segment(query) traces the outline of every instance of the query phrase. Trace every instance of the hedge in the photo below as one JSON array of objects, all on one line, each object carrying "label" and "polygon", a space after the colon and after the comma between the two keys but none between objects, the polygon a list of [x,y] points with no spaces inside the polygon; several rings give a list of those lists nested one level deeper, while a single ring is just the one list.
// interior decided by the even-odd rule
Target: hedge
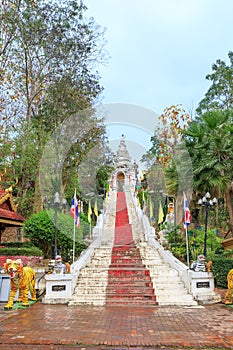
[{"label": "hedge", "polygon": [[33,243],[29,241],[25,242],[20,242],[16,241],[18,242],[9,242],[1,243],[1,247],[16,248],[26,248],[35,247]]},{"label": "hedge", "polygon": [[4,248],[0,248],[0,255],[7,256],[20,256],[18,255],[27,256],[43,256],[43,252],[38,248],[33,246],[29,248],[24,247],[22,248],[8,247]]},{"label": "hedge", "polygon": [[227,289],[227,275],[229,271],[229,270],[233,269],[233,259],[230,258],[218,257],[215,256],[212,261],[212,269],[215,280],[215,283],[216,287]]}]

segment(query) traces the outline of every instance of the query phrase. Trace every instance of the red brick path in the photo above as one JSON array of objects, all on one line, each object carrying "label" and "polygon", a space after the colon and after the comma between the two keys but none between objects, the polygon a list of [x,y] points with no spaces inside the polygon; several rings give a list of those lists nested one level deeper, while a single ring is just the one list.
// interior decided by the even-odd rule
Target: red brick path
[{"label": "red brick path", "polygon": [[122,350],[183,349],[191,350],[195,349],[233,349],[233,308],[227,307],[223,304],[215,304],[197,308],[180,307],[138,306],[106,306],[100,307],[53,305],[44,305],[40,301],[29,308],[12,311],[4,311],[4,304],[0,304],[0,350],[111,350]]},{"label": "red brick path", "polygon": [[[91,348],[104,349],[112,346],[114,350],[132,347],[151,349],[162,348],[170,349],[175,346],[179,349],[183,347],[200,347],[212,349],[216,347],[233,349],[233,308],[229,308],[222,304],[209,305],[202,308],[168,307],[99,307],[52,305],[45,305],[38,302],[28,309],[13,311],[3,311],[3,305],[0,306],[0,349],[8,350],[23,349],[43,350],[52,349],[71,349],[75,344],[78,350]],[[24,343],[23,348],[17,346]]]}]

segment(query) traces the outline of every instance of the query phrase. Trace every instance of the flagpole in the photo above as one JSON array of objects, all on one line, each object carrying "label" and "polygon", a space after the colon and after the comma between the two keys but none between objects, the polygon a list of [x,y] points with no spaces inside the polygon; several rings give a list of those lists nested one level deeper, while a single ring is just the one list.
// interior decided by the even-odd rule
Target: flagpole
[{"label": "flagpole", "polygon": [[73,238],[73,262],[74,264],[75,256],[75,235],[76,237],[75,230],[76,225],[75,222],[75,215],[74,217],[74,223]]},{"label": "flagpole", "polygon": [[187,264],[189,269],[190,264],[189,257],[188,237],[188,226],[191,222],[191,216],[190,211],[188,206],[188,202],[186,197],[185,192],[183,192],[184,200],[184,224],[186,235],[186,246]]},{"label": "flagpole", "polygon": [[190,265],[189,257],[189,253],[188,240],[188,229],[186,224],[186,230],[185,228],[186,234],[186,249],[187,261],[188,269]]},{"label": "flagpole", "polygon": [[76,237],[75,238],[76,234],[75,230],[76,224],[76,204],[77,206],[76,200],[77,202],[76,195],[76,189],[75,187],[74,202],[74,213],[73,228],[73,262],[74,264],[75,256],[75,239]]}]

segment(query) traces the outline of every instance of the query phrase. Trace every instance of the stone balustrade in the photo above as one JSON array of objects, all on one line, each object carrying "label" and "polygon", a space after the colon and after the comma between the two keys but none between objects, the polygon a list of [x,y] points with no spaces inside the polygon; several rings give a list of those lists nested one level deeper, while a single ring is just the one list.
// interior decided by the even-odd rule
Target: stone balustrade
[{"label": "stone balustrade", "polygon": [[134,204],[138,219],[141,223],[143,228],[144,240],[148,242],[150,246],[155,248],[160,254],[164,261],[168,263],[172,268],[176,269],[187,290],[187,292],[192,294],[195,300],[196,300],[200,303],[206,304],[220,302],[222,297],[214,291],[214,278],[212,272],[197,272],[190,270],[188,266],[183,263],[175,257],[173,255],[169,250],[165,250],[163,246],[159,243],[155,236],[154,228],[150,226],[150,223],[148,218],[138,206],[137,200],[134,196],[133,192],[131,192],[131,197]]}]

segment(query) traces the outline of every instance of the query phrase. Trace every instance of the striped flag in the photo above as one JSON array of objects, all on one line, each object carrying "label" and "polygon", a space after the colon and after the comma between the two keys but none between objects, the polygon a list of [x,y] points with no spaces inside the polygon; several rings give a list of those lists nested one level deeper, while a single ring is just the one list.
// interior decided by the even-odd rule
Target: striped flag
[{"label": "striped flag", "polygon": [[184,220],[183,218],[184,224],[184,228],[187,229],[187,228],[191,222],[192,219],[188,204],[188,201],[184,192]]},{"label": "striped flag", "polygon": [[76,194],[76,190],[75,189],[74,197],[73,197],[71,206],[70,210],[70,214],[74,220],[76,226],[77,224],[77,227],[80,227],[80,217],[78,209],[78,203]]}]

